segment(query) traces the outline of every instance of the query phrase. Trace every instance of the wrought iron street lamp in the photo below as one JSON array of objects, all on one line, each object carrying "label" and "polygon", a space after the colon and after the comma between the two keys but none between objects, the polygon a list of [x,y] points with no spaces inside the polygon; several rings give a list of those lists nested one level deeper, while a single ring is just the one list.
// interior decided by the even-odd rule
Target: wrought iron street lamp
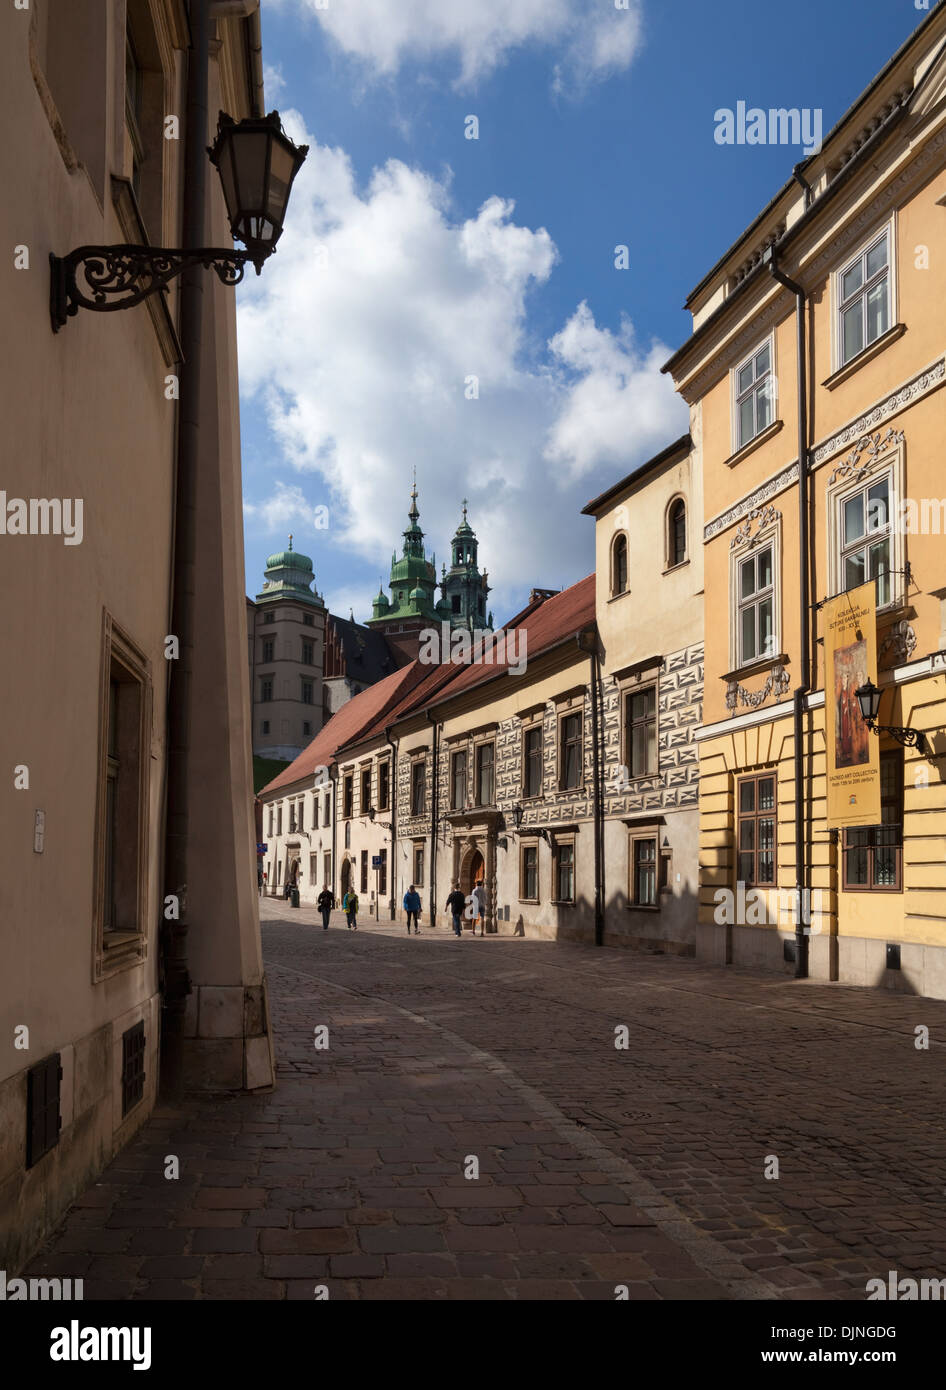
[{"label": "wrought iron street lamp", "polygon": [[131,308],[167,285],[191,265],[212,268],[225,286],[241,282],[247,262],[251,262],[259,275],[264,261],[273,253],[282,231],[292,183],[308,152],[308,146],[296,147],[283,131],[278,112],[237,122],[221,111],[216,141],[207,152],[220,174],[232,235],[247,246],[243,252],[232,248],[199,248],[179,250],[141,245],[82,246],[62,258],[50,255],[51,274],[50,309],[53,331],[57,333],[80,308],[108,312]]},{"label": "wrought iron street lamp", "polygon": [[524,814],[524,809],[520,803],[516,803],[512,809],[512,815],[515,829],[518,833],[522,823]]},{"label": "wrought iron street lamp", "polygon": [[903,746],[908,747],[915,746],[921,756],[928,756],[930,752],[928,741],[922,731],[898,726],[884,726],[877,724],[880,704],[881,692],[869,678],[866,683],[855,691],[862,717],[868,728],[876,734],[887,733]]}]

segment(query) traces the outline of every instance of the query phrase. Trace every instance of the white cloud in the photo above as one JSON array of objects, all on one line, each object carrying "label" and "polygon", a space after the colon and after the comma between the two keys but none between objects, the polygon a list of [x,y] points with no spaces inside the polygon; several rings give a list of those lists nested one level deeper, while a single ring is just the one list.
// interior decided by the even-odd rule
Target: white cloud
[{"label": "white cloud", "polygon": [[278,103],[280,97],[286,88],[286,82],[280,65],[264,63],[263,71],[264,89],[266,97],[267,109],[272,109],[273,105]]},{"label": "white cloud", "polygon": [[627,8],[618,8],[613,0],[454,0],[357,0],[357,4],[322,0],[290,0],[313,15],[344,52],[358,58],[380,75],[394,74],[405,62],[449,58],[459,63],[459,84],[468,85],[497,68],[513,50],[526,45],[546,46],[565,54],[555,66],[557,88],[621,71],[630,64],[640,45],[640,0],[627,0]]},{"label": "white cloud", "polygon": [[660,365],[671,353],[665,345],[655,342],[645,352],[636,346],[631,321],[623,319],[619,335],[598,327],[587,304],[583,301],[565,326],[548,344],[561,367],[571,376],[572,384],[546,441],[544,457],[577,478],[606,462],[620,468],[627,460],[629,449],[643,450],[643,457],[658,450],[685,431],[687,414],[668,377],[660,375]]},{"label": "white cloud", "polygon": [[[255,529],[264,533],[272,533],[278,531],[294,531],[298,543],[303,535],[310,535],[315,525],[315,509],[300,486],[276,480],[273,495],[256,504],[246,501],[243,505],[244,516],[255,522]],[[300,543],[295,547],[304,550],[304,545]]]},{"label": "white cloud", "polygon": [[[260,516],[277,523],[327,501],[332,523],[315,555],[319,588],[333,589],[332,556],[356,554],[387,577],[392,549],[400,551],[414,465],[417,469],[421,523],[441,565],[466,495],[483,565],[489,570],[497,621],[505,619],[531,585],[558,587],[587,573],[593,565],[593,527],[576,514],[593,489],[586,477],[599,464],[609,465],[602,488],[682,432],[678,404],[656,369],[668,348],[635,349],[629,324],[616,337],[597,327],[586,306],[580,307],[548,348],[529,334],[529,292],[550,277],[558,254],[548,232],[516,224],[514,203],[492,197],[466,221],[451,220],[448,182],[391,160],[359,189],[345,152],[318,146],[293,112],[284,117],[291,134],[312,147],[294,186],[287,230],[261,278],[251,277],[241,287],[238,313],[242,391],[264,408],[280,457],[272,462],[299,470],[300,486],[278,484],[273,498],[256,504]],[[372,577],[354,608],[362,620],[377,589]],[[465,385],[471,375],[479,380],[479,399],[465,399]]]}]

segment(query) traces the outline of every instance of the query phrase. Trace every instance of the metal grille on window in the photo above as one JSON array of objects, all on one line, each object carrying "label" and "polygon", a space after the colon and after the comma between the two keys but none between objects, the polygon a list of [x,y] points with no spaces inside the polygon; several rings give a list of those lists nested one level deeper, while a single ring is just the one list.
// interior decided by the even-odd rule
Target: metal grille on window
[{"label": "metal grille on window", "polygon": [[61,1126],[60,1107],[60,1084],[62,1077],[60,1054],[56,1053],[31,1068],[27,1074],[27,1152],[26,1167],[30,1168],[46,1153],[57,1144]]},{"label": "metal grille on window", "polygon": [[140,1021],[124,1032],[122,1040],[122,1115],[126,1115],[143,1097],[145,1076],[145,1041],[144,1022]]}]

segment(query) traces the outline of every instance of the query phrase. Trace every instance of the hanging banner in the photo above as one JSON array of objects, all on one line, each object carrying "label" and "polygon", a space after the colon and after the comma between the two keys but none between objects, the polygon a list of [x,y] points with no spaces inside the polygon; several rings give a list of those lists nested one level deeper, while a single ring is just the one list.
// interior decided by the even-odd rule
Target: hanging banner
[{"label": "hanging banner", "polygon": [[876,586],[873,580],[830,600],[824,605],[826,674],[825,679],[825,722],[827,761],[827,824],[829,828],[881,824],[879,741],[861,717],[856,691],[870,679],[876,681]]}]

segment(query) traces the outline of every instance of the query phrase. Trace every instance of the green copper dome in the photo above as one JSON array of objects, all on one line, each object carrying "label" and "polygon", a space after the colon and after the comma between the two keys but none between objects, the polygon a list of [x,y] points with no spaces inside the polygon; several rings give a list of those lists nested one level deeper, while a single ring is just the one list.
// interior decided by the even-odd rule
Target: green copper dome
[{"label": "green copper dome", "polygon": [[293,598],[323,607],[321,598],[311,590],[314,579],[312,559],[304,554],[293,549],[291,534],[288,549],[273,554],[267,558],[263,588],[257,595],[257,602],[283,598]]}]

